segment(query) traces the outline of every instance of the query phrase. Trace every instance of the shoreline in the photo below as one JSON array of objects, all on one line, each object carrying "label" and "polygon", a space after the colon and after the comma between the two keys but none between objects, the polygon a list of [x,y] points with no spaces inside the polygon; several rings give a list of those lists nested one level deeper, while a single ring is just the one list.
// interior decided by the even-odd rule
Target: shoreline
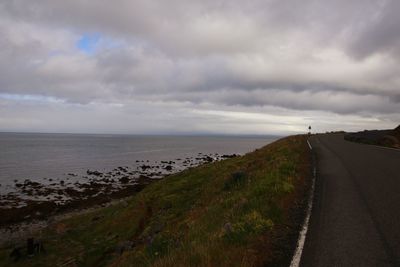
[{"label": "shoreline", "polygon": [[50,215],[46,218],[40,219],[32,219],[28,221],[22,221],[10,224],[6,226],[0,228],[0,247],[8,246],[12,246],[19,243],[24,244],[24,243],[28,237],[33,235],[35,236],[39,233],[44,229],[63,220],[76,216],[90,213],[99,210],[103,208],[109,207],[121,204],[123,205],[127,205],[127,200],[133,196],[125,196],[127,197],[118,198],[99,204],[95,204],[91,206],[84,207],[68,210],[61,211]]},{"label": "shoreline", "polygon": [[95,196],[87,198],[76,198],[63,204],[57,204],[51,201],[30,201],[26,206],[6,209],[0,209],[0,229],[6,228],[11,225],[36,220],[45,220],[49,217],[78,210],[82,210],[90,208],[97,205],[98,206],[105,204],[114,200],[122,199],[131,196],[136,193],[141,191],[144,187],[153,182],[164,178],[155,179],[143,176],[139,179],[137,184],[129,185],[119,190],[106,194],[108,193],[99,194]]},{"label": "shoreline", "polygon": [[[141,170],[135,172],[128,169],[128,167],[117,167],[115,170],[118,176],[110,172],[106,174],[101,172],[88,170],[87,174],[93,177],[88,184],[80,184],[80,187],[74,188],[67,187],[63,189],[55,189],[38,183],[33,181],[27,180],[23,184],[19,184],[18,188],[34,196],[36,191],[40,195],[48,196],[50,194],[55,193],[59,196],[70,196],[71,198],[61,203],[59,203],[53,199],[39,200],[28,200],[17,197],[13,195],[8,200],[3,195],[1,201],[13,201],[14,205],[22,201],[27,204],[21,207],[17,206],[6,208],[0,208],[0,231],[12,231],[15,225],[26,224],[26,225],[33,224],[38,221],[45,222],[54,217],[66,214],[83,211],[98,207],[103,207],[115,201],[119,201],[134,195],[141,191],[149,184],[189,169],[208,163],[238,156],[237,154],[227,155],[222,155],[214,154],[206,155],[200,153],[196,156],[184,159],[177,159],[177,161],[163,161],[158,165],[148,165],[144,164],[138,167]],[[176,166],[178,160],[188,164],[183,168]],[[108,175],[112,178],[104,175]]]}]

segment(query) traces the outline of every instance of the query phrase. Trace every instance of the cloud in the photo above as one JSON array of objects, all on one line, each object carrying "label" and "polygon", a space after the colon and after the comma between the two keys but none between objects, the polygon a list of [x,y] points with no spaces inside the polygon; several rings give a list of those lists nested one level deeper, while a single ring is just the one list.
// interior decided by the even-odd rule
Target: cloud
[{"label": "cloud", "polygon": [[351,53],[358,59],[363,59],[375,54],[386,54],[396,58],[399,60],[400,52],[400,30],[398,26],[400,22],[400,18],[397,13],[400,9],[400,2],[396,1],[379,1],[379,7],[369,19],[363,24],[354,30],[355,38],[352,40],[350,48]]},{"label": "cloud", "polygon": [[[157,127],[137,118],[132,120],[144,129],[128,128],[132,132],[149,131],[179,132],[187,130],[181,125],[189,125],[193,132],[219,132],[229,129],[241,132],[278,131],[279,127],[291,131],[276,120],[266,122],[271,128],[261,127],[258,121],[246,122],[241,113],[262,114],[266,109],[279,119],[279,110],[283,109],[299,123],[304,123],[304,113],[316,118],[329,115],[335,120],[347,119],[354,122],[354,115],[366,125],[395,125],[400,105],[399,18],[400,5],[395,1],[344,0],[325,2],[308,0],[302,1],[201,1],[127,1],[61,1],[33,0],[28,4],[20,0],[0,2],[0,100],[13,102],[22,111],[37,113],[36,122],[39,118],[43,123],[36,126],[16,119],[13,125],[12,118],[0,124],[1,128],[35,127],[49,130],[50,120],[54,126],[57,118],[74,114],[82,119],[82,126],[67,119],[68,124],[59,130],[106,131],[108,126],[122,132],[128,131],[123,122],[138,114],[149,119],[159,117]],[[101,127],[91,123],[97,120],[96,112],[112,118],[105,121]],[[17,109],[0,102],[7,114],[18,117]],[[167,118],[157,115],[155,111],[172,116]],[[204,124],[193,124],[189,120],[197,120]],[[119,113],[113,110],[118,106],[123,107]],[[203,112],[204,105],[213,112]],[[372,117],[379,121],[364,119]]]}]

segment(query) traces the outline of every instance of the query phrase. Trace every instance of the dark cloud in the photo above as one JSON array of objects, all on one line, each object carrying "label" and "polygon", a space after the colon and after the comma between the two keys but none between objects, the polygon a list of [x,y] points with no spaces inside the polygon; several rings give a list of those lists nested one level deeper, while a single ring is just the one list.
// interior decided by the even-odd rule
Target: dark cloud
[{"label": "dark cloud", "polygon": [[355,37],[351,44],[351,52],[356,58],[363,59],[374,54],[386,54],[400,59],[400,19],[399,14],[400,6],[400,2],[392,0],[393,1],[384,1],[380,3],[380,7],[372,16],[365,20],[364,24],[360,27],[359,32],[355,31]]}]

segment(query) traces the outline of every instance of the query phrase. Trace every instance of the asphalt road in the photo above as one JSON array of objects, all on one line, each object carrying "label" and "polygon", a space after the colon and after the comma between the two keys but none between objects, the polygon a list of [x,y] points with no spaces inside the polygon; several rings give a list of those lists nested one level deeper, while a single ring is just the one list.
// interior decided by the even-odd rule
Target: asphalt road
[{"label": "asphalt road", "polygon": [[313,208],[300,266],[364,266],[400,266],[400,151],[349,142],[344,140],[342,134],[331,134],[327,135],[313,136],[310,140],[316,154],[317,176]]}]

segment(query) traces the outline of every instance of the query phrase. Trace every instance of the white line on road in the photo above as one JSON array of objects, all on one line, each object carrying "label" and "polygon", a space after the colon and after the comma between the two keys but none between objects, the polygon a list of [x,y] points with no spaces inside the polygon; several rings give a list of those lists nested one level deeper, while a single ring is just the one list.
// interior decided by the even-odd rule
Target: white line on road
[{"label": "white line on road", "polygon": [[[290,267],[299,267],[302,254],[304,247],[305,240],[309,225],[309,222],[311,214],[313,203],[314,192],[315,188],[316,170],[316,168],[314,164],[313,171],[313,176],[312,181],[311,192],[308,201],[308,205],[307,210],[306,217],[299,235],[299,239],[298,240],[296,249],[291,262]],[[312,150],[312,147],[309,141],[307,140],[310,150]]]},{"label": "white line on road", "polygon": [[308,139],[307,141],[308,145],[310,149],[311,151],[312,149],[312,147]]},{"label": "white line on road", "polygon": [[376,145],[372,145],[372,146],[383,149],[395,151],[400,152],[400,149],[387,147]]}]

